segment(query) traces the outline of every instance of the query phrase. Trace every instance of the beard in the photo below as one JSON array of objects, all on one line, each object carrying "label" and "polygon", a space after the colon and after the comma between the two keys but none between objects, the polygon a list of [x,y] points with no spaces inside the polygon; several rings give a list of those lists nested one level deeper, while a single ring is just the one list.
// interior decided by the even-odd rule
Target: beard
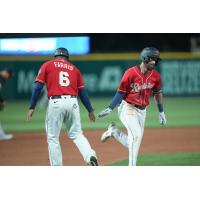
[{"label": "beard", "polygon": [[148,71],[150,71],[154,69],[155,67],[155,65],[153,63],[152,65],[148,65],[147,68]]}]

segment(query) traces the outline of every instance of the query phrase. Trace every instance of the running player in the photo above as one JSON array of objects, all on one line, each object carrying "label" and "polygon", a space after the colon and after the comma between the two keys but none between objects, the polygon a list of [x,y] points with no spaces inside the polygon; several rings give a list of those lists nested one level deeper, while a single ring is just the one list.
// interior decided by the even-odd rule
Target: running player
[{"label": "running player", "polygon": [[129,166],[136,166],[137,158],[139,150],[143,135],[145,122],[146,112],[146,108],[149,104],[150,95],[153,91],[155,102],[158,107],[160,123],[161,125],[165,125],[167,120],[166,119],[163,108],[163,97],[161,87],[161,79],[160,75],[157,71],[153,70],[160,60],[159,52],[156,48],[152,47],[147,47],[142,50],[141,55],[141,64],[128,69],[123,76],[117,92],[109,106],[98,114],[98,117],[101,118],[107,115],[112,112],[116,105],[120,103],[118,110],[118,115],[120,119],[126,128],[128,133],[128,135],[122,132],[116,127],[115,123],[111,123],[108,127],[108,130],[101,136],[101,141],[104,142],[112,136],[123,145],[128,148],[129,152]]}]

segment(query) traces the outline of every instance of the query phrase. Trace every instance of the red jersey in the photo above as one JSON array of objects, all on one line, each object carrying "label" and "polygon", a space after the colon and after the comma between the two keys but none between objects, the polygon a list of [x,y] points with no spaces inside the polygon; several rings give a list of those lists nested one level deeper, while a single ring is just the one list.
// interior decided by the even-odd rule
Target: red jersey
[{"label": "red jersey", "polygon": [[125,71],[120,84],[117,92],[121,92],[126,93],[124,100],[128,102],[129,103],[135,104],[141,106],[148,106],[149,104],[150,94],[151,96],[152,91],[157,92],[161,92],[161,81],[160,74],[156,71],[155,70],[149,71],[145,74],[143,74],[138,66],[135,66]]},{"label": "red jersey", "polygon": [[57,58],[46,62],[42,65],[38,74],[35,81],[43,83],[45,83],[47,88],[48,96],[48,97],[58,95],[72,95],[77,96],[78,94],[78,89],[83,88],[84,86],[84,82],[81,74],[78,68],[74,65],[68,61],[67,61],[63,59]]}]

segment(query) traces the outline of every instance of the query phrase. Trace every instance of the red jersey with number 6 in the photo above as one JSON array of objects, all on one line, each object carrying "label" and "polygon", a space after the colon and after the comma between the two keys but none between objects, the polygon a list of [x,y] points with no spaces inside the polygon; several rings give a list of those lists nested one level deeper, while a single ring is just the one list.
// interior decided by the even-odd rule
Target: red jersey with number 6
[{"label": "red jersey with number 6", "polygon": [[141,106],[148,106],[151,93],[154,92],[154,93],[158,93],[162,92],[161,89],[161,80],[160,75],[157,71],[153,70],[149,71],[145,74],[142,73],[138,65],[128,69],[123,76],[117,92],[121,92],[126,93],[124,100],[129,103],[134,104]]},{"label": "red jersey with number 6", "polygon": [[46,62],[42,65],[36,78],[35,82],[45,83],[47,88],[48,96],[48,97],[58,95],[72,95],[77,96],[78,94],[78,90],[84,87],[84,82],[81,73],[77,67],[68,61],[67,61],[63,59],[57,58]]}]

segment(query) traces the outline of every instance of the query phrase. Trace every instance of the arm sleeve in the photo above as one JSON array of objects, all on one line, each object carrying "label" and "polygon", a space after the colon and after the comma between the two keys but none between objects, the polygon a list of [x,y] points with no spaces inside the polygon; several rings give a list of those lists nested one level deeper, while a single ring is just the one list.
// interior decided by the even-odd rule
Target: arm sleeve
[{"label": "arm sleeve", "polygon": [[108,106],[113,110],[116,106],[116,105],[120,103],[124,97],[125,95],[125,93],[120,92],[116,92],[116,93],[112,100],[110,105]]},{"label": "arm sleeve", "polygon": [[85,88],[81,88],[79,91],[79,96],[81,101],[87,110],[88,112],[92,112],[93,110],[92,106],[90,102],[88,94]]},{"label": "arm sleeve", "polygon": [[30,105],[29,109],[34,109],[37,103],[37,101],[41,92],[42,88],[43,88],[44,84],[39,82],[35,82],[33,88],[32,97],[31,95]]},{"label": "arm sleeve", "polygon": [[154,95],[154,100],[157,105],[159,112],[163,112],[164,111],[163,106],[163,94],[162,93],[158,93]]}]

